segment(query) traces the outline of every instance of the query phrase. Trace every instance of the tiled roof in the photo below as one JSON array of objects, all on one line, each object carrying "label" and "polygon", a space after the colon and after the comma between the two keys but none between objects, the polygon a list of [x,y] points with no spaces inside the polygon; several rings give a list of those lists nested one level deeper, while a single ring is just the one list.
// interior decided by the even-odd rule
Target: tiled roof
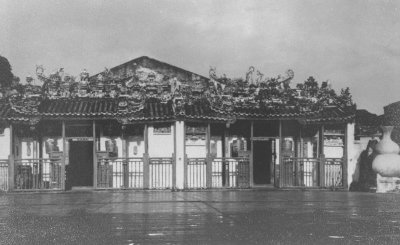
[{"label": "tiled roof", "polygon": [[89,117],[109,119],[119,118],[118,117],[131,119],[132,120],[163,120],[173,118],[174,114],[171,101],[167,103],[153,102],[144,103],[144,107],[134,111],[128,110],[120,110],[118,106],[118,100],[111,98],[77,98],[73,100],[69,99],[59,99],[43,101],[39,107],[39,112],[42,116],[47,117]]},{"label": "tiled roof", "polygon": [[147,102],[141,107],[136,110],[120,110],[118,103],[118,99],[108,98],[76,98],[74,99],[46,99],[41,102],[36,113],[32,114],[25,114],[10,106],[9,102],[6,101],[0,102],[0,118],[4,120],[10,120],[29,121],[31,117],[38,117],[42,119],[67,119],[71,118],[78,119],[126,119],[131,122],[139,122],[175,120],[179,118],[185,120],[227,121],[234,118],[242,120],[250,119],[261,120],[288,119],[294,119],[299,120],[305,123],[313,123],[340,122],[349,121],[354,119],[354,112],[350,111],[345,111],[337,107],[330,107],[315,111],[311,111],[301,112],[298,108],[292,107],[260,108],[256,107],[237,107],[230,111],[223,111],[211,107],[209,103],[201,103],[185,104],[182,111],[177,111],[172,101],[165,103],[159,102],[155,100]]},{"label": "tiled roof", "polygon": [[130,115],[128,119],[132,122],[143,121],[158,121],[173,120],[175,117],[174,110],[173,112],[172,102],[165,103],[155,102],[151,102],[145,104],[143,109],[134,114]]},{"label": "tiled roof", "polygon": [[187,103],[185,106],[185,118],[190,119],[199,119],[212,120],[225,121],[232,117],[231,116],[220,113],[211,109],[209,104],[207,103],[197,103],[189,105]]},{"label": "tiled roof", "polygon": [[291,106],[282,106],[280,107],[244,107],[234,108],[233,113],[238,117],[248,117],[253,118],[251,117],[260,118],[266,118],[270,119],[277,118],[287,118],[298,117],[301,115],[308,115],[311,113],[309,112],[300,112],[298,108]]},{"label": "tiled roof", "polygon": [[94,116],[101,115],[108,116],[113,116],[118,113],[117,109],[116,100],[111,99],[97,99],[78,98],[74,99],[64,99],[46,100],[41,103],[38,109],[39,113],[45,116]]},{"label": "tiled roof", "polygon": [[271,107],[259,108],[255,107],[241,108],[236,108],[230,112],[226,111],[222,111],[214,109],[221,114],[228,115],[232,115],[239,119],[256,119],[263,120],[286,119],[293,119],[298,120],[304,123],[317,123],[334,122],[332,123],[341,122],[345,122],[350,121],[354,119],[354,111],[345,111],[337,107],[326,107],[319,110],[313,111],[300,111],[299,108],[292,106],[281,107]]},{"label": "tiled roof", "polygon": [[343,110],[343,109],[336,107],[326,107],[321,110],[313,113],[308,116],[302,116],[301,121],[308,124],[329,123],[333,123],[348,122],[354,120],[355,116],[355,112],[353,107],[347,110]]},{"label": "tiled roof", "polygon": [[174,120],[180,118],[187,120],[203,120],[224,121],[228,120],[228,117],[213,111],[210,108],[207,104],[198,103],[189,105],[185,104],[183,113],[177,112],[173,106],[172,102],[164,103],[157,103],[146,103],[143,110],[129,117],[129,121],[146,121],[169,120]]},{"label": "tiled roof", "polygon": [[5,101],[0,101],[0,121],[8,120],[19,121],[29,121],[29,118],[26,117],[20,113],[13,110],[9,102],[4,100]]}]

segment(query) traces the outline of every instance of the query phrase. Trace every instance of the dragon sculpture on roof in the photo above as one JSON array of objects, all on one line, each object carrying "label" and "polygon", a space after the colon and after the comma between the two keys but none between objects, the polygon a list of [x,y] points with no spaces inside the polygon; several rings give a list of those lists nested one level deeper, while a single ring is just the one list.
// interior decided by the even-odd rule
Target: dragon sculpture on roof
[{"label": "dragon sculpture on roof", "polygon": [[149,68],[141,67],[124,75],[115,74],[107,68],[97,76],[91,77],[85,69],[76,77],[66,74],[62,68],[51,74],[45,75],[43,66],[36,66],[37,79],[42,85],[33,85],[34,78],[29,77],[17,93],[13,93],[10,97],[10,102],[13,108],[21,112],[36,113],[41,100],[48,99],[99,98],[115,98],[118,102],[118,110],[133,112],[143,109],[146,102],[150,101],[164,103],[172,102],[176,113],[183,113],[185,104],[206,103],[215,110],[226,112],[231,112],[238,108],[269,108],[292,107],[304,111],[320,110],[327,106],[337,106],[343,108],[354,106],[348,89],[342,90],[339,95],[331,88],[328,82],[323,82],[320,87],[315,78],[310,77],[304,83],[298,84],[295,88],[291,88],[290,84],[294,77],[294,72],[289,69],[285,73],[272,78],[267,77],[251,65],[245,75],[245,79],[241,78],[232,79],[225,76],[227,75],[218,76],[215,67],[211,67],[209,73],[209,80],[202,79],[195,75],[188,81],[183,81],[176,77],[169,77]]}]

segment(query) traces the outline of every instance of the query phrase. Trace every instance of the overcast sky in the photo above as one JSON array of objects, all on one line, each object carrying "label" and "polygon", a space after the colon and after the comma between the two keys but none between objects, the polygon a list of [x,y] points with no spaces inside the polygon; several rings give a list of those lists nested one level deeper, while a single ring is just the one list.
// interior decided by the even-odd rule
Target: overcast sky
[{"label": "overcast sky", "polygon": [[206,76],[210,66],[216,66],[218,75],[224,73],[229,77],[244,76],[249,66],[253,65],[269,78],[285,72],[289,68],[295,71],[294,83],[303,82],[308,76],[314,76],[319,82],[329,80],[335,89],[349,86],[358,107],[381,114],[385,105],[400,100],[400,1],[335,0],[313,1],[250,1],[234,1],[230,0],[198,1],[179,0],[161,1],[88,1],[35,1],[0,0],[0,54],[10,61],[14,74],[24,80],[27,75],[35,75],[35,64],[44,64],[47,73],[61,67],[72,75],[77,75],[84,68],[93,74],[143,55],[151,57]]}]

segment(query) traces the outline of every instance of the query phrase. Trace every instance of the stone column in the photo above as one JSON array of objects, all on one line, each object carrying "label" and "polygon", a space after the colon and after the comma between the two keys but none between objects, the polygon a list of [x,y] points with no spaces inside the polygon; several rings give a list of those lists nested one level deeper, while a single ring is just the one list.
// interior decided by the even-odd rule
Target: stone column
[{"label": "stone column", "polygon": [[343,185],[345,188],[349,188],[349,184],[353,182],[352,178],[356,168],[356,162],[354,158],[354,142],[355,124],[353,123],[347,123],[345,133],[345,144],[344,154],[343,175]]},{"label": "stone column", "polygon": [[175,174],[176,180],[176,184],[175,188],[178,189],[184,189],[185,171],[184,173],[185,145],[185,126],[184,121],[176,121],[175,124],[175,159],[174,158],[175,164],[175,168],[176,172]]},{"label": "stone column", "polygon": [[13,126],[14,125],[10,124],[9,133],[9,143],[10,143],[9,147],[10,155],[9,153],[8,170],[8,191],[13,191],[15,187],[14,185],[15,183],[15,175],[14,171],[15,167],[14,160],[15,160],[14,149],[14,137]]},{"label": "stone column", "polygon": [[145,189],[149,189],[150,187],[150,172],[149,161],[148,142],[148,125],[146,124],[144,128],[144,148],[145,146],[143,157],[143,188]]},{"label": "stone column", "polygon": [[93,187],[96,188],[97,188],[98,168],[97,156],[96,139],[96,124],[94,119],[92,122],[92,126],[93,148]]},{"label": "stone column", "polygon": [[212,188],[212,160],[210,143],[211,137],[211,127],[210,123],[207,124],[206,139],[206,187],[208,188]]},{"label": "stone column", "polygon": [[[254,135],[254,121],[251,121],[250,127],[250,140],[251,148],[249,166],[249,186],[252,188],[254,185],[254,164],[253,160],[254,152],[254,143],[253,139]],[[276,179],[276,171],[274,174],[274,178]]]},{"label": "stone column", "polygon": [[62,138],[63,150],[62,154],[61,171],[61,188],[62,190],[66,190],[66,166],[68,162],[67,161],[67,155],[68,153],[66,148],[67,144],[66,139],[66,127],[64,119],[62,122]]},{"label": "stone column", "polygon": [[279,167],[279,175],[278,186],[279,188],[284,186],[284,181],[283,177],[284,173],[283,162],[283,158],[281,153],[282,149],[283,136],[282,133],[282,120],[279,120],[279,132],[278,147],[276,148],[277,150],[278,158],[277,156]]},{"label": "stone column", "polygon": [[128,156],[129,158],[128,147],[129,147],[127,138],[126,131],[127,125],[122,124],[124,125],[121,126],[121,130],[122,148],[122,158],[124,159],[123,162],[122,167],[123,165],[123,186],[124,188],[128,188],[129,186],[129,175]]}]

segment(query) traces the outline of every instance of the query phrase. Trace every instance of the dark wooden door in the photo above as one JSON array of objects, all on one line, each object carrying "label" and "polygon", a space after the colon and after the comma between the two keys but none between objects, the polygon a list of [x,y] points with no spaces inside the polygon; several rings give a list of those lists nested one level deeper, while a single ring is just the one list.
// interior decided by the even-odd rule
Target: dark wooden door
[{"label": "dark wooden door", "polygon": [[267,184],[271,184],[273,165],[272,144],[272,140],[268,141],[254,141],[253,146],[254,146],[253,153],[253,170],[254,184],[259,185]]},{"label": "dark wooden door", "polygon": [[89,141],[70,141],[69,160],[69,164],[67,168],[67,188],[70,188],[74,186],[93,186],[93,142]]}]

